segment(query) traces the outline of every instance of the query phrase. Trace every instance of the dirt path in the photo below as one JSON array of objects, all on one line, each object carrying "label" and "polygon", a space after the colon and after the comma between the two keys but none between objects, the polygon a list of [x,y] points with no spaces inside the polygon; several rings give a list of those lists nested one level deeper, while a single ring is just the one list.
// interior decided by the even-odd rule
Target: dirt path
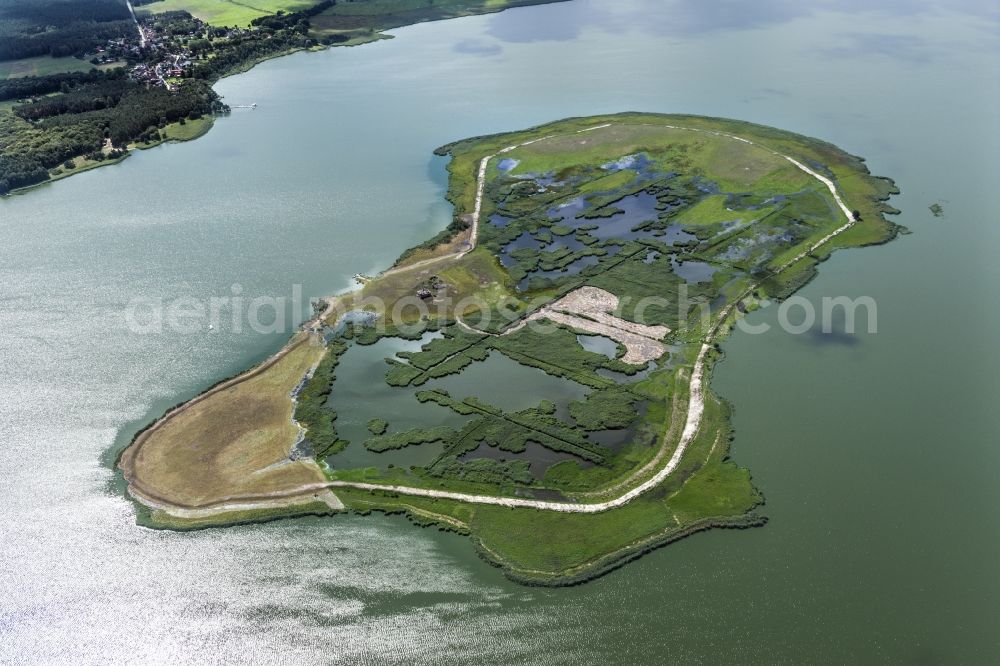
[{"label": "dirt path", "polygon": [[[737,304],[759,286],[754,284],[723,311],[716,324],[705,337],[692,368],[685,422],[679,441],[665,465],[650,478],[617,497],[603,502],[589,503],[560,502],[465,493],[405,486],[343,481],[333,481],[311,484],[273,493],[243,498],[231,498],[229,502],[272,502],[278,499],[309,495],[318,491],[340,488],[390,492],[411,496],[444,499],[480,504],[539,509],[570,513],[596,513],[620,507],[659,485],[676,469],[688,447],[698,434],[705,407],[704,385],[706,368],[706,357],[713,343]],[[390,269],[394,272],[409,270],[445,259],[461,257],[476,246],[488,162],[495,156],[552,137],[550,135],[505,148],[480,160],[475,205],[472,218],[471,248],[398,269]],[[846,218],[846,223],[818,241],[777,269],[775,273],[781,272],[854,224],[854,218],[849,208],[845,205],[832,181],[791,157],[772,150],[772,154],[779,155],[821,182],[827,187]],[[668,125],[655,125],[661,127],[707,133],[757,145],[744,138],[721,132]],[[608,123],[599,127],[586,128],[576,133],[594,130],[612,125]],[[659,460],[664,455],[665,449],[654,459]],[[669,441],[665,437],[663,447],[669,446]],[[648,466],[641,471],[647,473]]]},{"label": "dirt path", "polygon": [[382,276],[406,272],[438,263],[445,260],[461,258],[476,248],[478,241],[479,228],[488,162],[498,155],[509,152],[517,148],[529,145],[552,137],[546,136],[503,148],[492,154],[483,157],[480,161],[477,176],[477,186],[474,207],[471,217],[471,229],[469,247],[444,255],[423,260],[397,268],[391,268],[381,273]]},{"label": "dirt path", "polygon": [[[692,369],[686,418],[680,439],[665,466],[650,478],[621,495],[608,501],[586,504],[479,495],[402,486],[340,481],[332,481],[325,485],[329,488],[347,488],[388,491],[408,495],[504,506],[532,508],[571,513],[596,513],[622,506],[660,484],[677,468],[688,446],[697,436],[705,408],[704,387],[706,364],[705,360],[712,343],[740,298],[727,308],[704,340]],[[851,210],[845,205],[832,181],[789,156],[771,150],[826,185],[846,218],[846,223],[818,241],[779,268],[776,273],[786,269],[834,237],[850,228],[854,222]],[[501,153],[509,152],[517,147],[543,140],[549,137],[538,139],[504,149],[484,158],[480,163],[476,201],[473,217],[473,238],[477,235],[487,165],[490,159]],[[720,132],[664,125],[669,128],[710,133],[757,145],[744,138]],[[754,285],[743,294],[748,296],[758,285]],[[579,131],[600,129],[596,127]]]}]

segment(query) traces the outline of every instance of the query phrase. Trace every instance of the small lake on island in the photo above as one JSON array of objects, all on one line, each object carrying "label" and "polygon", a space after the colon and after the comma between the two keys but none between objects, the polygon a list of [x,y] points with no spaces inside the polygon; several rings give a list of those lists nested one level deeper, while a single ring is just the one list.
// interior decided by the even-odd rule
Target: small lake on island
[{"label": "small lake on island", "polygon": [[[334,389],[327,403],[338,415],[336,425],[339,436],[351,442],[345,450],[327,459],[333,467],[344,468],[394,465],[404,467],[430,464],[444,448],[438,444],[424,444],[378,453],[367,451],[362,442],[372,436],[367,427],[368,421],[378,418],[389,422],[389,434],[417,427],[448,426],[457,429],[475,417],[460,415],[448,408],[431,403],[421,404],[415,396],[418,391],[440,389],[459,400],[474,396],[495,407],[511,412],[537,407],[541,400],[547,399],[556,406],[556,417],[569,419],[568,403],[583,399],[589,391],[587,387],[570,380],[551,376],[538,369],[519,364],[496,351],[492,351],[484,361],[474,362],[460,373],[430,380],[417,387],[391,387],[383,380],[388,366],[384,360],[404,348],[409,351],[419,349],[419,344],[389,337],[369,346],[352,345],[337,367]],[[425,343],[434,336],[424,335]]]}]

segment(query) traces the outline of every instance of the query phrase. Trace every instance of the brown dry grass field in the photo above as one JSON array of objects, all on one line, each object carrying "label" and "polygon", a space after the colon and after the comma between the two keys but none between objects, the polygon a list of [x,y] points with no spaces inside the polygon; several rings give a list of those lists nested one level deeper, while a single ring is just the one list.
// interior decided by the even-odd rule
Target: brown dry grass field
[{"label": "brown dry grass field", "polygon": [[293,409],[289,394],[313,365],[321,358],[324,348],[308,335],[300,333],[284,352],[245,374],[226,382],[175,411],[139,436],[123,455],[120,465],[134,490],[153,500],[190,508],[206,507],[244,496],[256,496],[325,480],[318,466],[311,460],[288,461],[289,451],[298,431],[291,420]]}]

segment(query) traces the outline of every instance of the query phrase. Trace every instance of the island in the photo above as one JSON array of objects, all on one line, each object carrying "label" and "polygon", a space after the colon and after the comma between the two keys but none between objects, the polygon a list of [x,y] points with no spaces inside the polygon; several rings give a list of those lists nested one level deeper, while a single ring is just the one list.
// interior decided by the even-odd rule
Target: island
[{"label": "island", "polygon": [[786,299],[814,276],[818,265],[837,249],[885,243],[899,233],[886,200],[897,191],[891,180],[872,176],[862,160],[826,142],[747,122],[685,115],[625,113],[560,121],[522,131],[461,140],[436,151],[450,157],[447,199],[454,205],[454,220],[439,235],[404,253],[393,267],[376,276],[358,276],[358,289],[329,298],[273,358],[169,411],[136,435],[117,461],[142,525],[170,529],[193,529],[305,515],[403,513],[415,523],[468,535],[480,555],[513,579],[527,584],[568,585],[594,578],[662,545],[709,528],[745,528],[764,524],[763,497],[746,470],[731,460],[730,407],[709,388],[712,368],[722,355],[720,344],[739,318],[766,303]]}]

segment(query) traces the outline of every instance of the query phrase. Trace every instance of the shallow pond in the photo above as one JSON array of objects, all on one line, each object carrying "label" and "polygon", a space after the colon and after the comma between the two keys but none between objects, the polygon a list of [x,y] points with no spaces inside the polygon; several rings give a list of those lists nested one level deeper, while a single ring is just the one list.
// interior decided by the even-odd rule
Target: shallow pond
[{"label": "shallow pond", "polygon": [[720,269],[716,266],[705,262],[694,260],[686,260],[678,261],[677,258],[672,256],[671,259],[671,265],[674,273],[683,279],[689,284],[706,282],[710,282],[714,274]]},{"label": "shallow pond", "polygon": [[389,422],[389,434],[417,427],[448,426],[457,429],[475,416],[460,415],[448,408],[432,403],[420,404],[415,395],[420,390],[441,389],[458,399],[474,396],[505,411],[518,411],[537,406],[543,398],[556,404],[556,417],[569,419],[568,403],[585,398],[590,389],[571,380],[548,375],[541,370],[522,365],[497,352],[491,352],[486,360],[472,364],[459,373],[432,380],[418,387],[392,387],[383,380],[387,367],[385,360],[401,351],[415,351],[441,333],[428,333],[419,341],[408,341],[397,338],[385,338],[370,346],[353,345],[342,358],[336,370],[336,379],[327,405],[337,413],[336,427],[339,435],[352,443],[343,451],[329,458],[328,462],[335,468],[384,466],[390,463],[400,466],[426,465],[442,452],[441,444],[424,444],[378,453],[366,450],[362,443],[372,436],[367,427],[368,421],[378,418]]},{"label": "shallow pond", "polygon": [[481,443],[478,448],[459,457],[460,461],[466,461],[485,458],[503,461],[509,461],[524,460],[529,462],[532,475],[539,480],[543,479],[548,468],[557,463],[566,460],[574,460],[583,467],[589,467],[594,465],[569,453],[553,451],[537,443],[528,441],[524,452],[513,453]]},{"label": "shallow pond", "polygon": [[618,357],[619,351],[619,344],[615,341],[607,337],[598,335],[578,335],[577,339],[580,344],[585,350],[605,355],[610,359],[614,359]]}]

